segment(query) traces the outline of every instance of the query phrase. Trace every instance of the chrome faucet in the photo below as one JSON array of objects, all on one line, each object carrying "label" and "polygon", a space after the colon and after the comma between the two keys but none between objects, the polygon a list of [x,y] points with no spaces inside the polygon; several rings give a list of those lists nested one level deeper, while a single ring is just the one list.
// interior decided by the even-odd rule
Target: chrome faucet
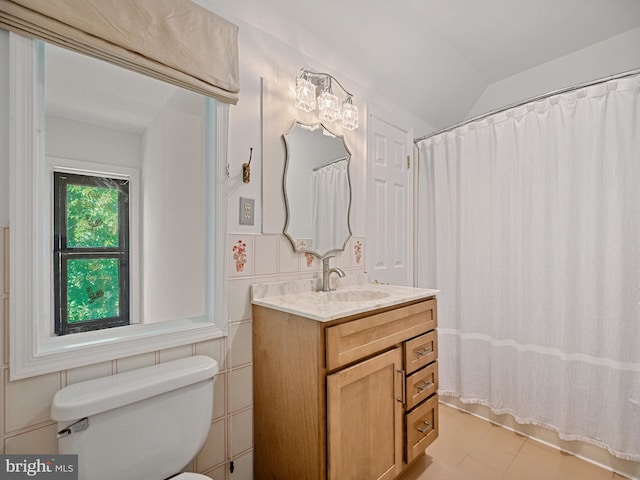
[{"label": "chrome faucet", "polygon": [[329,280],[331,273],[335,273],[341,278],[345,276],[344,271],[337,267],[333,268],[329,268],[329,261],[331,257],[324,257],[323,260],[323,268],[322,291],[326,292],[333,290],[330,286]]}]

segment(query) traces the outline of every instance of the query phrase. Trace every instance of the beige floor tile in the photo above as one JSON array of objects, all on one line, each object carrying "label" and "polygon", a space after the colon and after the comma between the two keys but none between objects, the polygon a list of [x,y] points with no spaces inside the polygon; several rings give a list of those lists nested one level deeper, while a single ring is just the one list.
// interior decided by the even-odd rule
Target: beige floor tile
[{"label": "beige floor tile", "polygon": [[430,455],[424,455],[415,461],[408,469],[398,480],[449,480],[454,473],[454,469],[436,461]]},{"label": "beige floor tile", "polygon": [[496,448],[512,455],[517,455],[527,438],[519,434],[505,428],[493,424],[492,427],[487,433],[485,437],[486,442]]},{"label": "beige floor tile", "polygon": [[[447,410],[451,410],[450,408],[444,409],[439,405],[439,415],[440,425],[446,425],[446,431],[443,432],[446,434],[452,432],[457,433],[461,431],[464,431],[463,416],[460,412],[447,412]],[[440,430],[443,431],[442,427]]]},{"label": "beige floor tile", "polygon": [[471,435],[482,436],[488,433],[492,426],[489,422],[473,415],[465,413],[461,413],[459,417],[460,426],[464,429],[465,432]]},{"label": "beige floor tile", "polygon": [[557,473],[565,456],[559,450],[551,449],[540,443],[527,439],[518,453],[517,457],[539,466],[543,469],[552,472]]},{"label": "beige floor tile", "polygon": [[503,451],[495,447],[495,445],[488,441],[479,444],[472,449],[469,455],[478,460],[503,473],[505,473],[515,458],[515,455]]},{"label": "beige floor tile", "polygon": [[558,480],[582,480],[586,479],[593,480],[613,480],[613,472],[606,470],[586,461],[574,456],[566,456],[563,460],[560,467]]},{"label": "beige floor tile", "polygon": [[451,407],[441,404],[439,408],[440,422],[439,438],[426,450],[427,456],[415,463],[400,480],[491,480],[495,479],[508,480],[629,480],[625,477],[606,470],[560,450]]},{"label": "beige floor tile", "polygon": [[539,464],[533,463],[517,456],[505,474],[502,480],[557,480],[557,471],[547,470],[540,466]]},{"label": "beige floor tile", "polygon": [[478,460],[470,456],[467,456],[458,467],[451,478],[451,480],[501,480],[503,473]]},{"label": "beige floor tile", "polygon": [[[441,437],[435,440],[426,450],[427,455],[433,458],[433,460],[454,470],[462,461],[466,457],[467,453],[459,448],[459,446],[455,439],[446,438]],[[441,423],[441,432],[442,430],[442,421]]]}]

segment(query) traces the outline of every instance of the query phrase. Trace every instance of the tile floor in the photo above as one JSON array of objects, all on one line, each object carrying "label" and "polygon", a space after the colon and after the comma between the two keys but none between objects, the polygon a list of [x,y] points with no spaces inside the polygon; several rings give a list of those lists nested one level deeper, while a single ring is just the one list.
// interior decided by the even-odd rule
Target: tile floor
[{"label": "tile floor", "polygon": [[439,405],[440,426],[439,438],[427,448],[426,455],[402,476],[400,480],[621,480],[627,478],[598,467],[569,454],[560,451],[479,418],[443,404]]}]

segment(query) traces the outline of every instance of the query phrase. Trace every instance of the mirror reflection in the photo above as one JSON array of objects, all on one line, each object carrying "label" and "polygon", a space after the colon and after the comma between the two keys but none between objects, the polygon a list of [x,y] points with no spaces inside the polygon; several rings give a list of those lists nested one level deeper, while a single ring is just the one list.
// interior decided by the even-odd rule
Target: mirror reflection
[{"label": "mirror reflection", "polygon": [[344,249],[347,242],[351,235],[349,216],[351,201],[351,187],[349,173],[349,163],[351,156],[342,136],[333,135],[323,124],[307,125],[295,121],[291,128],[283,135],[286,151],[286,158],[283,185],[287,215],[284,232],[297,252],[309,252],[321,258]]},{"label": "mirror reflection", "polygon": [[130,190],[131,204],[132,323],[153,323],[206,316],[206,281],[208,265],[206,247],[209,212],[205,209],[208,186],[203,180],[208,174],[206,114],[210,100],[201,95],[108,63],[42,42],[37,42],[44,67],[43,84],[45,104],[45,150],[47,171],[112,172],[132,172],[139,180],[131,180]]}]

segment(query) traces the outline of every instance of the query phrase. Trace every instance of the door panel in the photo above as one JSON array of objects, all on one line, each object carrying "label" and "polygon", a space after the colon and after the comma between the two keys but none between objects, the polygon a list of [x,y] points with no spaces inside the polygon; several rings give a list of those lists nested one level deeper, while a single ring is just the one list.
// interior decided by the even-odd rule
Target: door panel
[{"label": "door panel", "polygon": [[370,123],[369,175],[367,219],[368,271],[372,280],[399,285],[412,285],[412,274],[411,257],[413,236],[412,229],[412,208],[411,197],[412,193],[411,170],[407,157],[410,152],[408,131],[393,125],[371,114]]}]

